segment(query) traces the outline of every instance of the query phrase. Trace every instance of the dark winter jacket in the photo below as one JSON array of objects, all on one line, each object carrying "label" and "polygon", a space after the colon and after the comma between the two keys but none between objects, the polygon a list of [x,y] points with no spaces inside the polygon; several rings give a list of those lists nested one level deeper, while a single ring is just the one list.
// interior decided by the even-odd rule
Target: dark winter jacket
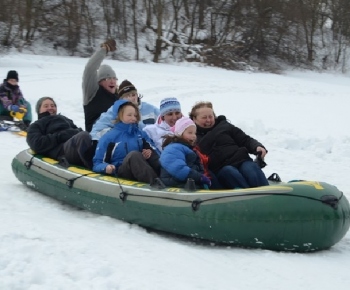
[{"label": "dark winter jacket", "polygon": [[46,112],[39,115],[39,119],[30,125],[27,131],[27,142],[30,148],[35,151],[35,153],[50,157],[54,159],[57,159],[64,154],[63,149],[63,144],[69,139],[78,133],[82,131],[82,129],[77,127],[73,122],[73,121],[62,115],[51,115],[47,112]]},{"label": "dark winter jacket", "polygon": [[94,98],[86,105],[84,105],[85,123],[85,125],[86,131],[91,132],[93,126],[96,120],[99,119],[100,115],[108,110],[114,103],[117,99],[117,95],[109,92],[102,87],[100,86]]},{"label": "dark winter jacket", "polygon": [[255,154],[258,146],[265,148],[261,143],[244,133],[240,128],[236,127],[228,122],[227,121],[225,116],[220,116],[215,120],[215,125],[211,128],[204,128],[197,126],[197,144],[203,154],[208,155],[209,159],[208,166],[210,170],[216,173],[224,166],[229,165],[237,167],[243,162],[248,160],[252,160],[249,154]]},{"label": "dark winter jacket", "polygon": [[161,168],[161,172],[160,177],[163,182],[166,186],[184,186],[188,178],[192,178],[197,184],[201,184],[201,177],[204,173],[204,169],[199,157],[189,144],[174,142],[166,146],[162,152],[160,158]]},{"label": "dark winter jacket", "polygon": [[101,48],[93,54],[85,67],[83,75],[82,87],[83,91],[83,103],[85,118],[85,127],[86,131],[90,132],[95,121],[99,118],[101,114],[107,111],[114,103],[118,98],[117,94],[113,94],[109,92],[102,87],[98,83],[98,77],[97,72],[107,52],[105,48]]}]

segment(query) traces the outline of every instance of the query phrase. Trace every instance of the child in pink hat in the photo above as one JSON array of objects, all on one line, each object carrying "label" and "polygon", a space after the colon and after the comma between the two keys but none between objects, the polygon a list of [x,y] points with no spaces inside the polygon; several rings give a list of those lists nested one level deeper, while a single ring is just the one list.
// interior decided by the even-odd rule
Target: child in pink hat
[{"label": "child in pink hat", "polygon": [[199,156],[194,149],[196,138],[196,126],[192,120],[186,116],[176,121],[175,125],[172,129],[175,135],[167,135],[164,140],[162,153],[160,157],[161,169],[160,177],[164,184],[167,186],[183,187],[189,178],[193,179],[197,185],[206,188],[211,186],[211,180],[203,173],[205,173],[203,165]]}]

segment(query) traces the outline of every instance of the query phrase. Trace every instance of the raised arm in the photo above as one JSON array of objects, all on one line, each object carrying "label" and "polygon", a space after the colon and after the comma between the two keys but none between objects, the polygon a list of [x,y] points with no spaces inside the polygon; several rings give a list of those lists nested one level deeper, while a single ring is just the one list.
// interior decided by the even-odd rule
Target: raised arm
[{"label": "raised arm", "polygon": [[94,53],[89,60],[85,67],[83,74],[82,86],[83,92],[83,104],[86,105],[92,100],[96,93],[99,87],[98,82],[98,77],[97,72],[102,62],[108,51],[106,47],[103,46]]}]

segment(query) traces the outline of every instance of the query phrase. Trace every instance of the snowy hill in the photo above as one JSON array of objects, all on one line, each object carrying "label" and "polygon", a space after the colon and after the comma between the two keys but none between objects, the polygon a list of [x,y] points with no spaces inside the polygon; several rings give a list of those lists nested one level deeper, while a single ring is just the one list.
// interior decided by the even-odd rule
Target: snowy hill
[{"label": "snowy hill", "polygon": [[[11,161],[16,154],[27,147],[25,138],[6,132],[0,132],[2,169],[0,185],[0,289],[150,289],[203,289],[242,289],[246,290],[267,289],[309,290],[346,289],[350,282],[350,234],[329,250],[310,254],[281,253],[263,250],[253,250],[194,243],[189,240],[148,232],[143,228],[106,217],[96,215],[64,205],[27,188],[17,181],[11,170]],[[106,60],[115,70],[120,82],[124,79],[130,80],[144,96],[144,100],[158,106],[161,98],[175,96],[180,100],[184,114],[188,113],[195,102],[201,100],[213,102],[215,114],[223,114],[233,123],[264,144],[269,151],[266,160],[268,165],[264,170],[266,176],[276,171],[283,180],[302,179],[328,182],[338,187],[350,201],[349,175],[350,153],[349,113],[350,101],[350,79],[342,75],[292,71],[282,75],[236,72],[187,64],[173,65]],[[0,59],[1,75],[5,77],[8,70],[18,70],[20,83],[24,95],[35,109],[36,100],[43,96],[51,96],[56,100],[59,112],[74,120],[77,125],[84,126],[81,85],[82,73],[87,59],[13,54]]]}]

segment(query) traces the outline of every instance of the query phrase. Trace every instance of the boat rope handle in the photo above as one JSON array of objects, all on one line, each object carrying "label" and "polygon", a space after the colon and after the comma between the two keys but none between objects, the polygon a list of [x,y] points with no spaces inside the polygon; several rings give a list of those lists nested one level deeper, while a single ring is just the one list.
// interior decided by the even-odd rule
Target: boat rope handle
[{"label": "boat rope handle", "polygon": [[[343,192],[341,192],[341,196],[338,198],[332,195],[330,195],[322,196],[321,199],[305,196],[293,194],[283,193],[253,193],[248,195],[251,196],[270,195],[283,196],[287,196],[303,198],[315,201],[321,202],[325,204],[329,205],[335,209],[337,208],[337,205],[342,198],[343,196]],[[211,198],[204,200],[202,202],[216,200],[224,198],[228,198],[245,196],[247,195],[239,194],[241,195],[229,196]]]},{"label": "boat rope handle", "polygon": [[33,164],[33,160],[34,156],[33,157],[32,156],[30,160],[25,162],[24,165],[28,171]]},{"label": "boat rope handle", "polygon": [[[191,207],[195,212],[199,209],[199,205],[205,202],[216,200],[246,196],[248,194],[242,194],[226,196],[222,196],[210,198],[203,200],[198,199],[194,200],[187,200],[171,197],[144,195],[129,193],[125,192],[120,182],[118,177],[116,177],[118,182],[119,187],[121,191],[119,196],[122,201],[126,201],[127,196],[156,198],[161,199],[180,201],[192,204]],[[305,196],[286,193],[252,193],[248,196],[259,196],[274,195],[287,197],[296,197],[303,198],[323,203],[323,204],[328,205],[335,209],[337,208],[337,205],[343,196],[343,192],[341,192],[341,196],[338,198],[332,195],[328,195],[321,197],[321,199]],[[25,162],[24,164],[27,169],[30,169],[31,166],[34,166],[60,178],[66,180],[66,184],[69,188],[73,187],[75,181],[80,178],[92,174],[96,174],[95,172],[87,173],[71,179],[67,179],[55,173],[41,167],[37,165],[32,162],[34,155],[30,160]]]},{"label": "boat rope handle", "polygon": [[[126,195],[137,197],[142,197],[155,198],[169,200],[180,201],[184,202],[189,203],[191,204],[191,208],[195,211],[199,210],[199,205],[205,202],[216,200],[218,200],[228,198],[233,198],[238,197],[247,196],[246,194],[242,194],[231,196],[223,196],[205,199],[205,200],[198,199],[194,200],[187,200],[171,197],[155,196],[147,195],[143,195],[137,194],[129,193]],[[254,193],[248,195],[250,196],[257,196],[274,195],[284,197],[296,197],[303,198],[323,203],[324,204],[328,205],[335,209],[337,208],[337,205],[342,198],[343,196],[343,192],[341,192],[341,196],[338,198],[334,196],[330,195],[325,196],[328,198],[318,199],[316,198],[299,195],[295,195],[286,193]],[[123,199],[120,197],[123,201],[125,201],[125,197],[123,195]],[[123,194],[126,192],[122,192]]]},{"label": "boat rope handle", "polygon": [[24,165],[27,169],[29,169],[33,166],[44,171],[62,179],[66,181],[66,185],[70,188],[72,188],[74,184],[75,181],[80,178],[83,177],[87,176],[91,174],[96,174],[95,172],[91,172],[84,174],[82,174],[77,177],[76,177],[69,179],[65,178],[60,175],[35,164],[32,161],[35,156],[32,156],[30,160],[25,162]]},{"label": "boat rope handle", "polygon": [[66,181],[66,185],[70,188],[74,187],[73,186],[75,181],[82,177],[88,176],[89,175],[93,173],[85,173],[87,174],[83,174],[77,177],[69,179],[65,179],[68,181]]},{"label": "boat rope handle", "polygon": [[119,198],[124,202],[125,202],[128,194],[126,191],[124,191],[116,172],[114,172],[114,177],[116,178],[121,192],[120,191]]},{"label": "boat rope handle", "polygon": [[124,202],[125,202],[127,197],[128,193],[127,193],[123,191],[121,191],[119,195],[119,198]]},{"label": "boat rope handle", "polygon": [[199,210],[200,205],[203,201],[199,199],[195,199],[197,200],[193,200],[191,206],[194,212],[195,211]]}]

